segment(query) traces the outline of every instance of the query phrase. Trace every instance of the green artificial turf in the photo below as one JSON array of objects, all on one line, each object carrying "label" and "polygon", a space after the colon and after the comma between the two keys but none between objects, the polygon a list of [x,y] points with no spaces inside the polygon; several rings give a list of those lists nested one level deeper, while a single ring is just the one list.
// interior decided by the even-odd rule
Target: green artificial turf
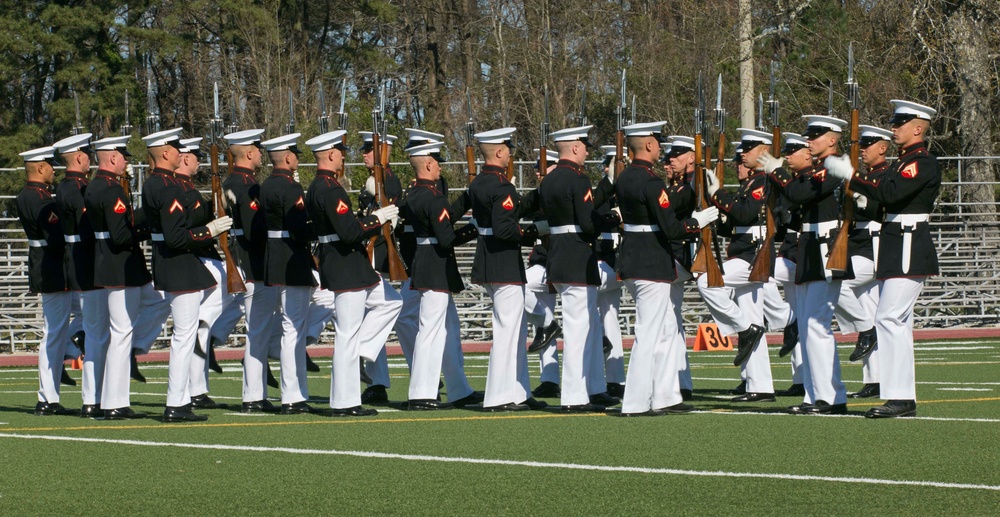
[{"label": "green artificial turf", "polygon": [[[212,395],[235,409],[203,411],[211,420],[196,424],[164,424],[153,418],[130,422],[108,422],[70,417],[37,417],[30,414],[36,400],[37,375],[31,368],[0,368],[0,435],[62,436],[146,442],[264,447],[270,450],[222,450],[0,437],[0,514],[260,514],[557,515],[772,514],[777,515],[992,514],[1000,507],[1000,491],[994,489],[899,485],[835,480],[733,477],[732,473],[764,474],[1000,486],[1000,382],[996,376],[1000,345],[997,341],[919,343],[917,351],[918,419],[874,421],[856,417],[876,401],[851,399],[849,408],[855,417],[790,416],[780,410],[799,401],[788,397],[769,404],[735,405],[724,392],[738,383],[739,370],[731,366],[732,353],[690,353],[699,414],[627,419],[606,415],[562,415],[540,411],[498,415],[465,410],[426,412],[384,412],[373,418],[338,419],[321,416],[238,416],[240,377],[237,363],[224,363],[226,374],[211,374]],[[143,365],[149,384],[133,384],[133,408],[160,415],[166,391],[166,365]],[[553,466],[480,464],[433,461],[428,458],[372,457],[314,454],[325,450],[545,463]],[[405,400],[407,376],[402,357],[392,358],[390,400]],[[310,390],[322,408],[329,390],[329,359],[318,360],[324,372],[310,375]],[[471,383],[480,390],[485,382],[486,356],[469,355],[466,364]],[[861,388],[861,365],[846,362],[850,349],[842,347],[843,375],[850,392]],[[788,361],[776,357],[776,347],[771,353],[776,390],[791,384]],[[675,469],[670,472],[578,470],[566,465]],[[79,388],[63,387],[63,404],[74,408],[80,405]],[[531,357],[533,385],[537,384],[537,362]],[[693,475],[716,472],[730,475]]]}]

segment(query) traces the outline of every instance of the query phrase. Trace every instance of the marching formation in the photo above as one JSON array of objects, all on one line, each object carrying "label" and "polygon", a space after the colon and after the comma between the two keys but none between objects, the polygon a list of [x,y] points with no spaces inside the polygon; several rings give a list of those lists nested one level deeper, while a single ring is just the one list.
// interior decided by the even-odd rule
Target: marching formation
[{"label": "marching formation", "polygon": [[[225,133],[229,170],[224,182],[218,172],[220,122],[217,105],[210,148],[214,195],[207,200],[190,183],[204,157],[200,138],[181,138],[181,129],[151,131],[144,137],[150,168],[137,206],[129,189],[129,135],[96,139],[84,132],[22,154],[28,180],[16,203],[28,241],[30,290],[41,294],[45,335],[39,354],[38,415],[72,414],[114,420],[146,417],[130,408],[130,378],[142,380],[134,356],[146,353],[172,316],[165,422],[207,420],[195,410],[221,407],[209,395],[208,371],[218,367],[213,352],[244,318],[246,328],[241,412],[312,413],[306,372],[319,370],[305,352],[331,320],[336,332],[329,400],[331,416],[369,416],[388,401],[389,374],[384,343],[394,330],[409,366],[408,411],[466,407],[492,412],[546,409],[540,398],[559,398],[558,412],[601,412],[620,404],[622,417],[690,412],[693,389],[682,318],[684,284],[695,283],[721,333],[734,336],[742,383],[732,391],[734,403],[773,403],[778,395],[803,397],[787,411],[796,414],[844,414],[848,397],[881,397],[885,402],[864,413],[872,418],[916,415],[912,310],[926,278],[938,272],[929,218],[942,180],[924,141],[935,109],[894,99],[891,129],[859,125],[856,84],[850,79],[851,122],[828,115],[805,115],[801,134],[781,132],[771,91],[772,128],[741,128],[734,156],[726,148],[724,111],[717,118],[719,137],[714,170],[709,168],[703,100],[695,114],[695,135],[663,135],[666,122],[625,121],[624,80],[616,143],[601,148],[605,175],[593,186],[583,164],[595,153],[587,123],[549,133],[546,121],[538,154],[538,189],[520,193],[511,180],[515,127],[475,132],[470,120],[466,152],[470,182],[453,201],[441,172],[444,136],[410,128],[405,148],[414,177],[406,189],[387,161],[396,137],[387,134],[379,108],[373,114],[373,131],[361,133],[368,177],[355,208],[345,183],[346,129],[329,131],[321,118],[321,134],[303,142],[315,154],[318,172],[306,189],[298,182],[299,132],[265,139],[261,129]],[[453,295],[466,289],[453,250],[476,240],[471,282],[484,287],[492,303],[492,336],[485,392],[473,391],[464,372],[459,319]],[[842,331],[859,333],[851,361],[864,360],[864,388],[847,394],[831,326],[835,316]],[[60,405],[63,359],[80,353],[84,356],[81,412]],[[791,353],[793,386],[776,392],[764,333],[783,331],[782,357]],[[635,340],[626,366],[618,314],[623,285],[636,303]],[[531,390],[527,353],[539,353],[541,382]],[[732,163],[740,185],[735,191],[721,186],[726,164]],[[255,180],[265,154],[273,167],[265,182]],[[56,159],[66,166],[65,179],[53,186]],[[140,243],[151,241],[152,267],[147,266]],[[280,406],[269,402],[268,387],[280,389]],[[281,363],[277,379],[270,373],[269,357]],[[557,297],[562,302],[562,325],[554,317]],[[839,155],[848,134],[850,153]],[[886,161],[894,144],[899,158]],[[446,400],[439,396],[443,374]],[[521,250],[531,247],[526,265]]]}]

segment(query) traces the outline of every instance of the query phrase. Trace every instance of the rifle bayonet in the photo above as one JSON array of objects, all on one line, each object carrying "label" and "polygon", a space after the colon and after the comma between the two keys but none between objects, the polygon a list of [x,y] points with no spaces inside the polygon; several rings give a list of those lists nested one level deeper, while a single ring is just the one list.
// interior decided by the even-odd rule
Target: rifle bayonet
[{"label": "rifle bayonet", "polygon": [[634,124],[636,120],[636,95],[634,94],[633,93],[630,114],[630,124]]},{"label": "rifle bayonet", "polygon": [[832,117],[834,116],[833,99],[834,93],[833,86],[833,82],[831,78],[828,87],[828,116]]},{"label": "rifle bayonet", "polygon": [[329,119],[325,104],[325,94],[322,81],[318,81],[318,98],[321,114],[318,122],[321,134],[324,134],[328,132],[328,125]]},{"label": "rifle bayonet", "polygon": [[289,88],[288,93],[289,124],[286,127],[286,134],[295,133],[295,124],[294,105],[293,92],[292,88]]},{"label": "rifle bayonet", "polygon": [[724,130],[726,113],[722,106],[722,75],[720,72],[717,82],[717,99],[715,111],[716,117],[716,125],[720,132],[720,133]]},{"label": "rifle bayonet", "polygon": [[581,103],[580,107],[579,118],[579,126],[583,126],[587,125],[588,120],[586,114],[586,103],[587,91],[585,86],[582,91]]},{"label": "rifle bayonet", "polygon": [[346,96],[346,83],[347,79],[345,77],[342,81],[342,89],[341,94],[340,107],[338,113],[338,119],[339,129],[346,129],[347,119],[347,114],[345,110]]},{"label": "rifle bayonet", "polygon": [[151,134],[159,130],[159,116],[154,113],[155,105],[155,100],[154,98],[151,79],[147,79],[147,115],[146,120],[147,130],[147,134]]},{"label": "rifle bayonet", "polygon": [[239,127],[237,123],[237,98],[236,93],[234,90],[231,95],[231,102],[230,106],[231,114],[231,124],[227,128],[227,133],[235,133]]},{"label": "rifle bayonet", "polygon": [[763,115],[763,111],[764,103],[763,98],[761,93],[759,93],[757,111],[758,111],[757,122],[757,130],[764,130]]},{"label": "rifle bayonet", "polygon": [[72,131],[72,134],[77,135],[82,133],[83,128],[81,122],[80,111],[80,107],[79,100],[77,92],[73,90],[74,103],[75,111],[75,125]]},{"label": "rifle bayonet", "polygon": [[125,93],[125,117],[124,122],[120,128],[121,136],[131,135],[132,131],[132,127],[129,123],[130,116],[129,97],[129,92],[126,88]]}]

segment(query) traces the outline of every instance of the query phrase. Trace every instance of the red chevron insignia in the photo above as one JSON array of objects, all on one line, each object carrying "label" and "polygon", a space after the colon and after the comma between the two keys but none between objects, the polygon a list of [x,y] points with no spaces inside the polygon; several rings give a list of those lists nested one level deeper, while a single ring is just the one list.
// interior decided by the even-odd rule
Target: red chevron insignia
[{"label": "red chevron insignia", "polygon": [[760,201],[759,200],[763,199],[764,195],[764,187],[762,186],[752,191],[752,197],[756,200]]},{"label": "red chevron insignia", "polygon": [[513,210],[514,206],[513,200],[511,195],[508,195],[506,199],[502,202],[502,207],[506,210],[511,211],[509,210]]},{"label": "red chevron insignia", "polygon": [[116,203],[113,209],[114,212],[118,214],[124,214],[127,210],[126,206],[120,198],[118,198]]},{"label": "red chevron insignia", "polygon": [[901,174],[904,178],[911,179],[916,177],[918,173],[917,163],[913,162],[905,167],[901,172]]},{"label": "red chevron insignia", "polygon": [[196,201],[196,206],[195,204],[194,208],[197,209],[201,207],[201,205],[200,201]]},{"label": "red chevron insignia", "polygon": [[348,212],[349,208],[347,204],[342,200],[338,200],[338,204],[336,208],[336,213],[342,215]]},{"label": "red chevron insignia", "polygon": [[587,192],[584,196],[583,199],[584,202],[592,202],[593,200],[592,192],[589,188]]},{"label": "red chevron insignia", "polygon": [[443,208],[441,213],[438,218],[438,222],[442,222],[446,220],[450,220],[450,216],[447,208]]},{"label": "red chevron insignia", "polygon": [[658,199],[659,206],[662,208],[669,208],[670,204],[669,197],[665,190],[661,190],[661,194]]},{"label": "red chevron insignia", "polygon": [[252,210],[257,211],[259,207],[257,200],[251,200],[249,204],[249,206]]},{"label": "red chevron insignia", "polygon": [[302,196],[300,196],[294,205],[295,208],[300,209],[305,209],[304,200]]},{"label": "red chevron insignia", "polygon": [[48,223],[50,224],[54,224],[59,222],[59,218],[57,214],[54,212],[50,212],[50,214],[48,218]]},{"label": "red chevron insignia", "polygon": [[177,210],[181,212],[185,212],[184,211],[183,205],[179,202],[180,201],[175,199],[171,205],[168,211],[169,214],[172,214]]}]

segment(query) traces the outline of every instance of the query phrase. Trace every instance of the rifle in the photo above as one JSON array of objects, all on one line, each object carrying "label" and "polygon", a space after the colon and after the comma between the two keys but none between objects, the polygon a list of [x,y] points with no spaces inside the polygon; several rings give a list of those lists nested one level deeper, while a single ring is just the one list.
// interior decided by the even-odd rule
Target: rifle
[{"label": "rifle", "polygon": [[[717,156],[715,172],[718,184],[721,188],[724,182],[725,170],[725,150],[726,146],[725,129],[725,124],[726,112],[722,106],[722,75],[720,72],[717,82],[717,101],[715,110],[716,118],[716,124],[718,131]],[[713,228],[712,237],[712,243],[715,254],[716,262],[719,264],[721,272],[721,266],[725,258],[721,250],[718,234],[714,230],[715,223],[712,223]]]},{"label": "rifle", "polygon": [[325,103],[325,94],[322,81],[318,81],[318,98],[321,114],[318,120],[319,133],[324,134],[328,132],[329,118],[327,114]]},{"label": "rifle", "polygon": [[469,117],[466,123],[466,141],[465,154],[468,171],[468,184],[471,184],[477,175],[477,171],[475,161],[474,136],[475,132],[475,124],[473,120],[473,112],[471,102],[471,96],[467,87],[466,92],[468,112]]},{"label": "rifle", "polygon": [[[383,87],[380,93],[379,103],[372,113],[373,129],[372,133],[374,178],[375,180],[376,200],[381,208],[390,204],[384,188],[384,169],[388,161],[388,144],[384,142],[382,138],[385,130],[385,121],[383,116],[385,91]],[[386,246],[389,269],[390,281],[405,281],[408,277],[405,266],[399,253],[393,238],[391,225],[385,224],[381,229],[383,238]],[[368,255],[373,264],[375,259],[375,244],[377,237],[372,237],[367,246]]]},{"label": "rifle", "polygon": [[[219,153],[217,139],[222,130],[223,123],[220,117],[218,84],[214,82],[214,115],[211,121],[211,143],[210,147],[211,159],[211,189],[216,218],[226,216],[225,203],[221,185],[221,174],[219,170]],[[246,292],[246,286],[238,270],[230,249],[228,239],[228,232],[224,232],[219,235],[219,245],[223,252],[225,263],[227,292],[232,293]]]},{"label": "rifle", "polygon": [[550,128],[549,117],[549,99],[547,85],[544,90],[544,98],[543,121],[541,125],[540,132],[539,163],[539,174],[543,179],[546,174],[548,165],[547,154],[547,142]]},{"label": "rifle", "polygon": [[[776,228],[773,212],[775,204],[776,194],[773,188],[769,184],[765,187],[768,192],[764,207],[765,229],[765,235],[752,263],[748,281],[763,283],[769,281],[771,276]],[[772,122],[772,155],[780,156],[780,141],[781,134],[779,118],[779,104],[774,95],[777,62],[771,61],[770,90],[768,103]],[[764,107],[760,105],[761,115]]]},{"label": "rifle", "polygon": [[[231,97],[230,112],[231,110],[231,123],[226,129],[227,133],[230,134],[237,132],[239,129],[236,116],[237,99],[235,90],[233,91]],[[227,146],[226,155],[226,161],[229,174],[234,173],[234,157],[232,151],[231,146]]]},{"label": "rifle", "polygon": [[79,100],[77,92],[73,90],[74,103],[75,109],[75,126],[72,128],[71,133],[73,135],[78,135],[83,132],[83,128],[81,123],[80,112],[80,107]]},{"label": "rifle", "polygon": [[[848,251],[849,232],[854,220],[854,206],[853,193],[850,187],[850,181],[846,181],[843,190],[843,215],[842,222],[830,252],[826,267],[832,271],[845,271],[849,260]],[[859,140],[859,99],[858,84],[853,74],[854,63],[852,42],[849,47],[848,70],[848,78],[846,84],[848,88],[848,99],[851,110],[851,137],[850,158],[852,167],[856,170],[859,164],[860,145]]]},{"label": "rifle", "polygon": [[[338,125],[340,130],[346,130],[348,117],[346,110],[345,112],[346,92],[347,94],[346,85],[347,78],[342,80],[342,88],[341,93],[340,108],[337,114],[338,116]],[[342,161],[341,169],[337,172],[339,178],[343,178],[346,172],[344,162]],[[346,132],[342,137],[342,144],[346,150],[347,140]]]},{"label": "rifle", "polygon": [[615,146],[615,166],[613,171],[610,171],[615,179],[623,172],[625,167],[624,160],[624,145],[625,141],[624,132],[624,127],[626,124],[625,114],[626,104],[626,69],[622,70],[620,97],[620,102],[616,110],[617,118],[617,126]]},{"label": "rifle", "polygon": [[[704,110],[705,102],[701,74],[699,74],[697,86],[698,106],[695,110],[695,164],[695,184],[696,194],[700,201],[700,208],[705,210],[709,205],[709,201],[706,195],[705,182],[705,173],[703,159],[702,135],[704,124]],[[701,230],[701,240],[698,251],[692,265],[691,272],[708,274],[708,287],[720,287],[724,285],[721,269],[717,261],[712,256],[712,250],[710,246],[714,233],[711,224]]]},{"label": "rifle", "polygon": [[[514,175],[514,159],[513,152],[511,152],[507,165],[506,170],[506,176],[509,182],[511,181]],[[508,127],[509,115],[509,103],[505,109],[503,117],[502,124],[504,127]]]}]

